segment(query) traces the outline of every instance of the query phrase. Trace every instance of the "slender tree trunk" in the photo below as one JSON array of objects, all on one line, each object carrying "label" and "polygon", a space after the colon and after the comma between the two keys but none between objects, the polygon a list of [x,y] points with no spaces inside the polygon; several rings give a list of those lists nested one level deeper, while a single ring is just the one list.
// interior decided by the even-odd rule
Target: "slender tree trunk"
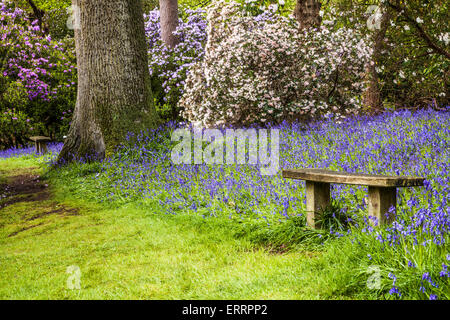
[{"label": "slender tree trunk", "polygon": [[38,21],[39,26],[40,26],[44,33],[48,33],[48,27],[46,24],[45,25],[43,20],[45,13],[45,11],[38,8],[35,4],[33,0],[27,0],[28,2],[28,3],[33,11],[34,19],[35,17]]},{"label": "slender tree trunk", "polygon": [[367,86],[363,95],[363,104],[368,110],[375,111],[380,111],[383,105],[382,102],[381,92],[378,75],[376,70],[376,66],[380,65],[381,51],[383,47],[384,40],[391,16],[388,8],[385,8],[386,11],[381,15],[380,28],[373,31],[373,49],[372,60],[373,64],[369,64],[366,69],[366,76]]},{"label": "slender tree trunk", "polygon": [[297,2],[294,11],[294,16],[300,25],[300,30],[311,27],[318,27],[321,23],[321,17],[319,13],[321,8],[321,2],[316,0],[297,0]]},{"label": "slender tree trunk", "polygon": [[178,25],[178,0],[159,0],[160,8],[161,37],[165,45],[169,47],[173,47],[179,43],[179,38],[175,35],[173,33],[176,29]]},{"label": "slender tree trunk", "polygon": [[142,4],[140,0],[113,0],[103,1],[81,0],[71,0],[78,14],[75,18],[75,39],[77,56],[78,84],[77,101],[69,133],[59,157],[59,161],[71,161],[83,157],[94,160],[101,159],[113,151],[116,146],[124,141],[128,132],[137,133],[143,129],[155,126],[158,121],[152,98],[145,37]]}]

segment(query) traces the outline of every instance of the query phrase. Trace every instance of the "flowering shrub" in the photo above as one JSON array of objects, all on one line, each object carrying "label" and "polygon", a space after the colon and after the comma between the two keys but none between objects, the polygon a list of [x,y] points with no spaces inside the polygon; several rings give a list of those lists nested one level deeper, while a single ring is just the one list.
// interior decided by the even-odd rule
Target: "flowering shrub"
[{"label": "flowering shrub", "polygon": [[282,17],[269,10],[255,17],[243,14],[240,5],[234,2],[217,1],[208,10],[208,37],[204,59],[194,64],[186,81],[185,92],[179,103],[187,120],[209,126],[244,124],[259,122],[277,122],[289,116],[346,115],[350,113],[357,113],[360,107],[360,96],[364,87],[363,74],[365,66],[371,53],[367,40],[355,30],[343,28],[331,33],[332,22],[316,30],[299,33],[297,22],[289,18]]},{"label": "flowering shrub", "polygon": [[291,14],[295,6],[296,0],[236,0],[237,3],[241,4],[242,8],[251,15],[257,16],[263,13],[270,7],[271,10],[275,11],[280,14],[287,16]]},{"label": "flowering shrub", "polygon": [[187,9],[181,12],[185,19],[180,19],[176,33],[179,37],[180,41],[174,48],[169,48],[163,44],[161,39],[160,18],[159,10],[153,10],[144,16],[146,37],[149,45],[149,67],[152,78],[152,83],[153,93],[159,104],[167,104],[174,109],[184,89],[185,80],[190,66],[203,58],[206,39],[206,21],[204,15],[204,10],[200,9],[194,10]]},{"label": "flowering shrub", "polygon": [[61,114],[69,109],[73,109],[76,93],[76,70],[73,38],[66,38],[60,41],[53,40],[50,35],[45,35],[38,25],[36,21],[30,21],[24,11],[3,0],[0,4],[0,55],[2,63],[0,67],[2,78],[0,85],[0,111],[14,108],[24,113],[31,119],[37,123],[41,123],[45,126],[40,128],[44,134],[52,135],[61,134],[59,129]]}]

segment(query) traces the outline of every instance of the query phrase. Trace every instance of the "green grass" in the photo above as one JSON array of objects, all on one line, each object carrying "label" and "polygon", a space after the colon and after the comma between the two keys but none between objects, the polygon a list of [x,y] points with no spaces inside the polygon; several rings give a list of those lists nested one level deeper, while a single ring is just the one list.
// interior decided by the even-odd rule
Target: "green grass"
[{"label": "green grass", "polygon": [[[132,204],[115,208],[75,198],[62,185],[69,186],[67,180],[52,180],[52,198],[43,201],[31,202],[18,202],[0,210],[0,299],[303,299],[348,298],[344,295],[335,294],[325,279],[322,270],[323,264],[314,262],[322,254],[315,252],[292,250],[281,254],[254,244],[247,236],[236,236],[236,228],[230,227],[229,222],[219,219],[205,219],[197,216],[177,215],[165,215],[158,212],[158,207],[142,209]],[[2,179],[27,172],[43,173],[42,161],[38,159],[19,159],[0,160]],[[81,290],[69,290],[67,284],[69,266],[78,266],[81,271]]]}]

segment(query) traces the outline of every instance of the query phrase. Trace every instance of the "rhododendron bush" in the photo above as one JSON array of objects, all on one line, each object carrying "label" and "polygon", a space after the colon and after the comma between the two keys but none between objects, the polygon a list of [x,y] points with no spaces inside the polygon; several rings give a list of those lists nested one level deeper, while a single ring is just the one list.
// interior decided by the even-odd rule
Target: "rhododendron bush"
[{"label": "rhododendron bush", "polygon": [[212,126],[275,122],[291,117],[337,116],[342,117],[357,113],[361,107],[360,97],[364,87],[364,71],[371,54],[369,41],[355,29],[343,28],[335,30],[332,21],[325,21],[319,30],[313,29],[299,33],[297,22],[293,19],[281,16],[269,11],[255,17],[250,16],[241,11],[241,7],[235,2],[216,1],[207,11],[207,40],[204,59],[192,66],[186,81],[185,92],[178,105],[183,109],[183,116],[189,121],[208,126]]},{"label": "rhododendron bush", "polygon": [[[60,41],[56,41],[44,33],[39,25],[37,20],[31,21],[23,10],[6,1],[0,1],[0,71],[1,75],[0,88],[0,112],[9,114],[14,109],[28,119],[26,123],[30,131],[32,127],[35,134],[44,134],[56,137],[62,137],[70,119],[67,115],[73,107],[76,94],[76,69],[73,39],[68,38]],[[10,146],[3,141],[25,141],[26,137],[16,134],[15,131],[2,130],[0,148]]]}]

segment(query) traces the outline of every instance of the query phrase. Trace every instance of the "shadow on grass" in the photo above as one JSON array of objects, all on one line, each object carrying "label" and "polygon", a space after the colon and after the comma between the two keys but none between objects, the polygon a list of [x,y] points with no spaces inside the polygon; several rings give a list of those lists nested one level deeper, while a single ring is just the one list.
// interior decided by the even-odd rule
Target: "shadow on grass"
[{"label": "shadow on grass", "polygon": [[341,233],[345,232],[349,229],[351,220],[347,214],[342,208],[339,203],[333,200],[330,205],[318,213],[321,229],[314,229],[308,226],[306,220],[306,214],[303,213],[297,216],[292,216],[285,220],[271,225],[265,223],[243,224],[236,228],[235,236],[239,238],[241,237],[246,238],[255,245],[265,247],[270,252],[276,254],[282,254],[293,250],[297,250],[310,252],[321,251],[325,243],[330,240],[336,238],[336,234],[330,230],[337,231]]}]

